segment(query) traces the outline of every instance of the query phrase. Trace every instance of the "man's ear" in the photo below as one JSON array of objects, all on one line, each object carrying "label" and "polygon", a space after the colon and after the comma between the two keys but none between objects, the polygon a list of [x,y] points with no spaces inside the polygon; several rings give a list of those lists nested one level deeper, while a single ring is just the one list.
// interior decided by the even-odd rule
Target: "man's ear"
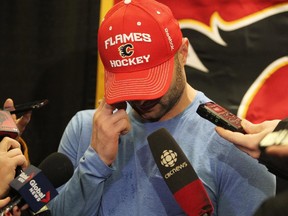
[{"label": "man's ear", "polygon": [[186,63],[188,54],[188,50],[189,42],[188,38],[182,38],[182,43],[180,47],[178,52],[179,62],[184,66]]}]

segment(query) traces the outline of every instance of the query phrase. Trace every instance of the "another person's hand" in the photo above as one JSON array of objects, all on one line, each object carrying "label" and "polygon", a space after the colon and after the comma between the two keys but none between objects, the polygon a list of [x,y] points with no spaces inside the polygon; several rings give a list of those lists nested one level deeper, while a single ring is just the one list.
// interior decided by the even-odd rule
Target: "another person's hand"
[{"label": "another person's hand", "polygon": [[5,197],[7,198],[0,199],[0,208],[2,208],[8,204],[11,199],[10,197]]},{"label": "another person's hand", "polygon": [[266,153],[266,154],[271,155],[272,155],[279,157],[286,157],[287,159],[288,155],[288,146],[286,145],[280,146],[276,145],[278,146],[270,146],[265,149]]},{"label": "another person's hand", "polygon": [[[12,216],[20,216],[21,214],[21,209],[20,211],[19,207],[15,206],[12,211],[12,214],[8,212],[3,215],[7,216],[5,215],[9,216],[7,215]],[[7,205],[10,201],[12,199],[9,197],[4,198],[6,199],[0,199],[0,208],[2,208]]]},{"label": "another person's hand", "polygon": [[22,153],[19,142],[15,140],[8,137],[4,137],[0,143],[0,177],[1,181],[0,188],[0,197],[4,197],[7,193],[9,189],[9,184],[15,177],[16,171],[16,167],[19,166],[23,168],[27,167],[28,163],[25,157]]},{"label": "another person's hand", "polygon": [[[31,111],[30,111],[26,113],[18,119],[15,118],[17,118],[15,114],[13,115],[12,116],[12,117],[16,123],[18,129],[20,133],[19,135],[21,135],[24,131],[26,127],[30,121],[32,113]],[[12,111],[15,110],[14,103],[12,99],[8,98],[5,102],[3,108],[6,110]]]},{"label": "another person's hand", "polygon": [[129,118],[125,110],[122,109],[115,111],[115,107],[112,106],[106,103],[104,99],[101,102],[94,115],[93,122],[93,128],[92,133],[91,144],[92,148],[96,151],[105,164],[110,165],[114,162],[118,151],[118,144],[120,135],[124,135],[129,132],[131,126]]},{"label": "another person's hand", "polygon": [[[243,119],[241,123],[243,127],[247,134],[243,134],[238,132],[234,132],[227,130],[224,129],[220,127],[216,127],[216,131],[220,136],[229,141],[235,144],[236,147],[250,155],[252,157],[258,159],[260,155],[259,143],[268,133],[272,132],[280,121],[281,120],[277,120],[265,121],[259,124],[254,124],[244,119]],[[266,153],[274,153],[274,154],[279,151],[279,146],[271,146],[267,148],[266,149]]]}]

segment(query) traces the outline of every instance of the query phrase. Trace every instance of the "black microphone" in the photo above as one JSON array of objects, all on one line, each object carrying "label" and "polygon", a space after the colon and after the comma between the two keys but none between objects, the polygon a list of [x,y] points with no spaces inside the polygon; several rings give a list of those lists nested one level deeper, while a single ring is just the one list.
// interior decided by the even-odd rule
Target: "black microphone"
[{"label": "black microphone", "polygon": [[72,177],[74,170],[74,169],[73,165],[71,161],[65,154],[58,152],[54,152],[47,157],[40,163],[38,167],[40,168],[47,178],[48,178],[55,188],[57,188],[61,186],[65,183]]},{"label": "black microphone", "polygon": [[[73,174],[73,169],[74,171],[73,165],[70,160],[67,156],[61,153],[57,152],[55,152],[50,155],[40,163],[38,167],[39,167],[46,176],[53,184],[54,187],[56,188],[61,186],[69,180]],[[37,212],[36,213],[32,212],[32,215],[37,216],[51,216],[51,213],[47,206],[45,206]],[[61,166],[58,165],[61,164]],[[54,174],[56,173],[57,175]]]},{"label": "black microphone", "polygon": [[180,147],[175,140],[171,135],[165,128],[161,128],[151,134],[147,137],[150,148],[156,164],[165,181],[167,185],[170,189],[173,195],[177,202],[186,214],[190,216],[205,216],[212,215],[213,211],[213,206],[211,201],[204,187],[202,182],[199,178],[191,164]]},{"label": "black microphone", "polygon": [[0,215],[4,215],[5,212],[13,209],[13,207],[17,205],[21,207],[26,203],[28,204],[30,209],[34,212],[38,212],[42,208],[56,196],[59,194],[55,188],[59,187],[69,180],[73,174],[73,167],[72,163],[69,158],[65,155],[59,152],[55,152],[50,155],[41,162],[39,166],[42,170],[32,165],[29,166],[16,177],[10,184],[12,190],[10,194],[11,200],[7,205],[0,210]]}]

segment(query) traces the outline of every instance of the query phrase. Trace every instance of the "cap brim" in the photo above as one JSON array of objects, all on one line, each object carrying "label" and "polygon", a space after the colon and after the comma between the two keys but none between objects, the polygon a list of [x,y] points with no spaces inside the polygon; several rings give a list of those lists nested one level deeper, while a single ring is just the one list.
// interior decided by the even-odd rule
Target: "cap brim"
[{"label": "cap brim", "polygon": [[155,67],[145,70],[133,72],[121,73],[111,73],[105,69],[105,99],[108,104],[112,104],[124,101],[135,100],[150,100],[162,97],[166,93],[170,86],[173,75],[174,67],[174,56],[167,61]]}]

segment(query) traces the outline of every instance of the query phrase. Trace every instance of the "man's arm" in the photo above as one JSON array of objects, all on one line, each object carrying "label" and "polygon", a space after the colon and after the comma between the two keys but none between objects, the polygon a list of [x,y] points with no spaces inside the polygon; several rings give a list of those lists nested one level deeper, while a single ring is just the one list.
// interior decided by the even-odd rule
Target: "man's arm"
[{"label": "man's arm", "polygon": [[49,205],[52,215],[97,215],[99,208],[104,186],[104,181],[112,174],[113,169],[107,166],[100,158],[95,151],[90,145],[93,113],[92,112],[81,112],[72,118],[64,132],[58,151],[67,155],[70,159],[75,168],[74,174],[68,182],[59,189],[59,195],[52,200]]}]

